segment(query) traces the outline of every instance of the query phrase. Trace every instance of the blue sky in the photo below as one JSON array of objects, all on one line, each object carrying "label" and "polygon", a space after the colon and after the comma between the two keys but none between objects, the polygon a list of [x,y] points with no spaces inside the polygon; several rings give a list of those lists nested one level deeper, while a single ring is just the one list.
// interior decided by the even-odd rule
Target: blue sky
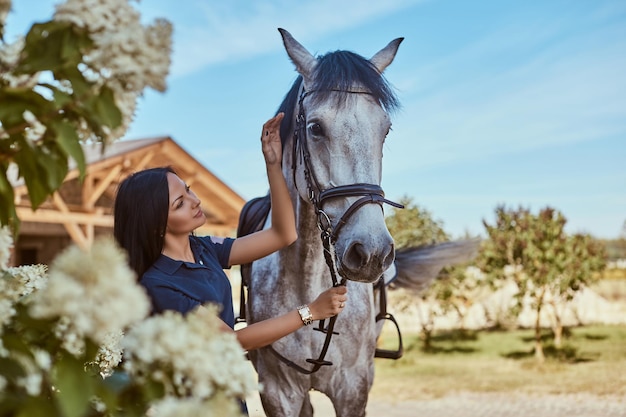
[{"label": "blue sky", "polygon": [[[561,211],[568,220],[567,232],[586,232],[602,238],[618,238],[626,221],[626,3],[622,0],[529,0],[525,1],[397,0],[371,2],[338,0],[294,1],[142,0],[138,6],[147,22],[163,16],[175,24],[173,63],[166,93],[147,92],[139,104],[137,115],[127,137],[133,139],[169,135],[245,199],[266,193],[265,172],[258,139],[262,123],[272,116],[297,74],[284,51],[277,27],[285,28],[315,55],[344,48],[369,57],[396,37],[405,37],[397,56],[385,74],[398,93],[403,108],[393,116],[393,130],[386,141],[382,182],[388,198],[397,199],[406,195],[443,222],[444,229],[456,237],[466,232],[484,235],[483,218],[493,224],[495,206],[527,207],[535,212],[548,205]],[[7,23],[8,37],[24,33],[33,21],[51,18],[54,0],[15,0]]]}]

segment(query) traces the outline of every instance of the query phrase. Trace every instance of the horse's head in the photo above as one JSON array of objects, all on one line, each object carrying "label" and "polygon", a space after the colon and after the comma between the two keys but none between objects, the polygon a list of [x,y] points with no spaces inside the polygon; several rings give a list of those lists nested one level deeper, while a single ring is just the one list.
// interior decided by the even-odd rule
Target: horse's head
[{"label": "horse's head", "polygon": [[393,241],[385,225],[382,204],[391,202],[385,200],[381,187],[383,144],[391,126],[388,112],[398,105],[397,99],[382,74],[394,58],[402,38],[394,40],[368,60],[349,51],[336,51],[317,58],[313,56],[285,30],[279,28],[287,52],[300,75],[279,110],[286,114],[281,131],[283,140],[292,144],[291,148],[285,148],[285,160],[293,169],[293,182],[303,201],[310,201],[317,214],[318,225],[335,250],[338,271],[346,279],[364,282],[374,282],[392,264],[395,255]]}]

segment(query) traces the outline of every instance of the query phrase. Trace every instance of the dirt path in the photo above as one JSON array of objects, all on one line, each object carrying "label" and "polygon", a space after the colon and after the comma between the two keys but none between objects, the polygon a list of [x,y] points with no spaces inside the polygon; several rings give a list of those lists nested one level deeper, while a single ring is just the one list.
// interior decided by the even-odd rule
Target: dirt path
[{"label": "dirt path", "polygon": [[[532,395],[472,393],[460,393],[436,399],[407,401],[396,403],[370,399],[367,409],[367,417],[626,417],[626,396],[622,397],[611,396],[603,397],[587,394],[547,395]],[[326,417],[334,417],[335,413],[328,399],[320,393],[312,392],[312,400],[315,411],[315,416]],[[251,417],[265,417],[257,397],[252,397],[247,401]]]}]

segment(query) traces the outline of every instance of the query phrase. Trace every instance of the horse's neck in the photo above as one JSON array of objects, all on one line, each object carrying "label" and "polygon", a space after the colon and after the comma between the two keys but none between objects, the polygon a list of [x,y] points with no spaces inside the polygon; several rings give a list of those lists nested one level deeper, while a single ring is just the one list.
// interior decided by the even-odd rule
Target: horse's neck
[{"label": "horse's neck", "polygon": [[302,199],[296,191],[292,195],[292,200],[294,207],[296,218],[296,225],[298,233],[298,238],[294,245],[300,253],[307,256],[307,258],[323,259],[323,247],[319,229],[317,226],[317,221],[314,209],[310,203]]},{"label": "horse's neck", "polygon": [[[294,183],[294,176],[292,170],[291,160],[288,156],[283,162],[283,171],[289,190],[296,217],[296,224],[298,235],[298,239],[291,245],[282,252],[286,258],[284,265],[288,265],[292,273],[300,274],[306,271],[306,277],[312,280],[316,280],[326,273],[326,265],[323,252],[323,247],[317,223],[315,210],[309,201],[302,199]],[[291,157],[291,152],[285,152]]]}]

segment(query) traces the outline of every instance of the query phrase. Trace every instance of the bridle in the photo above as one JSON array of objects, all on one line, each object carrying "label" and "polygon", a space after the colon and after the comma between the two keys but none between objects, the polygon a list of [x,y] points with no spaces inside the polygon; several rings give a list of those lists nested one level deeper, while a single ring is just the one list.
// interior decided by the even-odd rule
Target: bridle
[{"label": "bridle", "polygon": [[[377,204],[382,207],[383,202],[398,208],[404,208],[404,206],[384,198],[384,192],[380,186],[375,184],[359,183],[338,186],[322,189],[313,169],[306,134],[306,116],[303,101],[308,95],[318,92],[317,90],[307,91],[302,87],[298,102],[298,113],[296,117],[296,124],[293,135],[292,163],[293,182],[297,189],[296,173],[298,157],[304,170],[304,175],[307,187],[307,195],[315,210],[317,221],[317,226],[320,230],[325,260],[331,275],[333,286],[345,285],[346,278],[342,276],[340,281],[336,276],[341,274],[337,269],[334,245],[342,228],[359,208],[367,204]],[[333,331],[337,316],[332,316],[329,321],[328,327],[324,327],[324,320],[320,320],[316,329],[326,334],[324,345],[318,359],[306,359],[306,361],[313,364],[312,369],[303,368],[286,358],[274,349],[272,345],[268,346],[269,350],[284,363],[304,374],[312,374],[325,365],[332,365],[332,362],[324,360],[332,335],[337,333]],[[330,218],[323,209],[324,203],[334,198],[359,197],[345,212],[334,227]],[[330,90],[352,94],[372,94],[366,91],[344,90]]]}]

